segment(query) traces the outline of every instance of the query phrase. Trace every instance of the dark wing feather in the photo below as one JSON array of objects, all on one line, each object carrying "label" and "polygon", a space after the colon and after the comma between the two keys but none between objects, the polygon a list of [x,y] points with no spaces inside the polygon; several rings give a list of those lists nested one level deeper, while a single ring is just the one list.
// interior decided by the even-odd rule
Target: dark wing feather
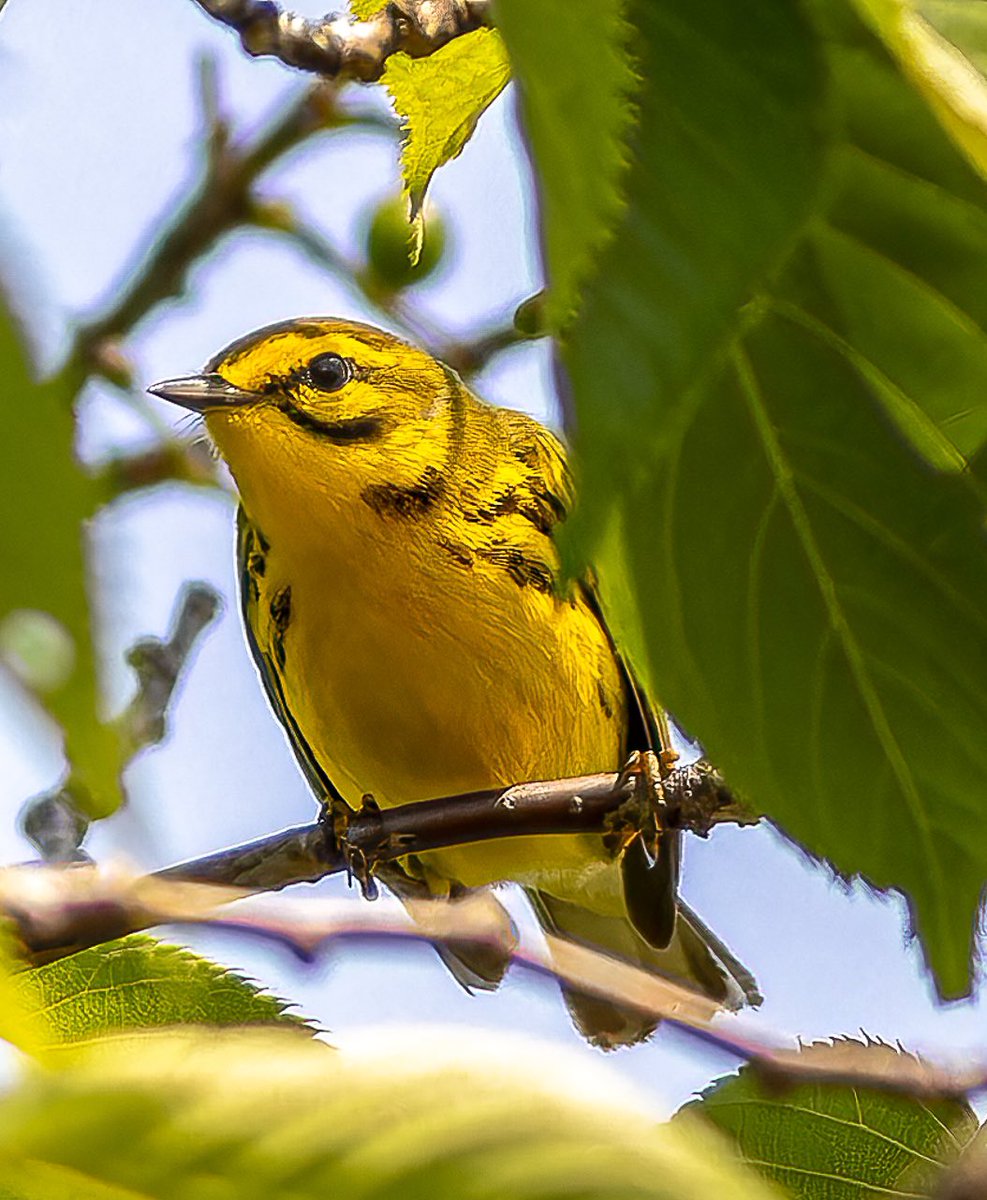
[{"label": "dark wing feather", "polygon": [[[635,839],[620,856],[623,887],[628,914],[636,930],[652,948],[663,949],[671,943],[675,931],[682,837],[678,831],[665,831],[661,837],[656,858],[652,859],[642,838]],[[556,526],[565,520],[571,508],[574,491],[563,445],[547,429],[522,414],[502,410],[501,419],[507,424],[516,459],[527,467],[519,509],[545,534],[552,538]],[[606,622],[595,581],[588,575],[579,585],[584,600],[604,632],[623,682],[627,720],[624,741],[625,758],[635,751],[651,750],[657,754],[672,747],[664,711],[653,705],[615,641]]]},{"label": "dark wing feather", "polygon": [[[656,858],[652,859],[642,838],[637,838],[624,850],[620,862],[625,904],[634,928],[648,944],[657,949],[663,949],[671,943],[675,931],[681,858],[681,833],[677,829],[662,832]],[[584,596],[606,635],[623,681],[628,719],[624,749],[627,756],[635,751],[650,750],[657,754],[672,747],[665,713],[652,703],[627,661],[617,646],[606,622],[595,582],[588,578],[581,585]]]}]

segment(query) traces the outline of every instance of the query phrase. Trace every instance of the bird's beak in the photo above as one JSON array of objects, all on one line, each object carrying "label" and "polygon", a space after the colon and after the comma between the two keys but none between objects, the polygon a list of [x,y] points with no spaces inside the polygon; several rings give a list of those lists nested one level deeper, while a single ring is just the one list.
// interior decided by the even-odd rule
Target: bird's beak
[{"label": "bird's beak", "polygon": [[203,413],[216,409],[256,402],[261,396],[236,387],[218,374],[213,373],[166,380],[148,387],[147,392],[195,412]]}]

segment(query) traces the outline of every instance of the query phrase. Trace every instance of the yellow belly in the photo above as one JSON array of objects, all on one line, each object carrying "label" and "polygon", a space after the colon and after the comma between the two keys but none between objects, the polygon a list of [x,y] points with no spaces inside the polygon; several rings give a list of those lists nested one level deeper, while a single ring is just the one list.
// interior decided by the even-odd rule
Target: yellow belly
[{"label": "yellow belly", "polygon": [[[622,760],[625,717],[621,680],[605,633],[583,599],[562,600],[530,587],[519,586],[501,569],[463,571],[454,562],[422,565],[402,551],[388,572],[378,558],[366,568],[358,555],[296,557],[273,542],[263,583],[267,597],[290,585],[290,621],[281,638],[285,698],[306,741],[336,788],[355,806],[368,791],[383,807],[524,781],[616,769]],[[438,875],[472,887],[512,878],[604,912],[623,912],[615,868],[596,836],[517,838],[429,853],[426,865]],[[268,620],[269,603],[258,604],[258,621]],[[254,630],[263,646],[272,630]]]}]

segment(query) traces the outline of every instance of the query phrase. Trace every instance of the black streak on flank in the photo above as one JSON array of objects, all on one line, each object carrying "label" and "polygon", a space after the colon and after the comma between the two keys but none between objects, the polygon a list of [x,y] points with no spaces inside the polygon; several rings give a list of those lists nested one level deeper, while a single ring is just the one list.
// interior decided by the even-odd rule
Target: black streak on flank
[{"label": "black streak on flank", "polygon": [[280,588],[273,596],[270,605],[270,615],[277,631],[282,635],[287,630],[291,617],[291,585]]},{"label": "black streak on flank", "polygon": [[272,640],[275,657],[279,666],[284,669],[286,657],[284,643],[284,637],[291,621],[291,586],[284,586],[275,593],[271,600],[269,610],[274,632]]},{"label": "black streak on flank", "polygon": [[503,566],[514,581],[520,587],[531,586],[544,593],[552,595],[555,591],[555,577],[551,568],[544,562],[534,558],[529,558],[517,547],[495,547],[481,552],[483,557],[495,565]]},{"label": "black streak on flank", "polygon": [[446,538],[441,538],[438,543],[447,553],[451,557],[463,567],[470,568],[473,566],[473,555],[469,547]]},{"label": "black streak on flank", "polygon": [[495,498],[491,516],[497,517],[516,513],[533,525],[538,532],[546,535],[550,534],[553,527],[565,518],[566,512],[563,504],[555,495],[548,490],[540,479],[535,476],[521,494],[511,485]]},{"label": "black streak on flank", "polygon": [[600,706],[606,718],[612,720],[614,715],[614,709],[605,687],[602,681],[597,679],[597,693]]},{"label": "black streak on flank", "polygon": [[426,516],[441,498],[445,489],[445,482],[442,473],[436,468],[430,465],[415,484],[403,486],[390,483],[368,486],[361,494],[361,498],[374,512],[383,517],[416,518]]}]

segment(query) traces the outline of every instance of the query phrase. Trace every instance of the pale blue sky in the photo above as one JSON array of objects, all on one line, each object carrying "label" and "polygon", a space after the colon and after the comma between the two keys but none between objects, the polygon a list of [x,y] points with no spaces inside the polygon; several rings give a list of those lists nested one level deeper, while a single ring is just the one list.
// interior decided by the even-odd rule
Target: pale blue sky
[{"label": "pale blue sky", "polygon": [[[245,59],[232,36],[211,24],[189,0],[75,0],[11,0],[0,17],[0,209],[5,275],[19,292],[48,362],[56,358],[68,319],[112,293],[147,230],[175,203],[192,171],[194,58],[206,50],[216,55],[230,112],[248,125],[304,80],[274,64]],[[129,688],[121,653],[138,636],[163,632],[180,585],[192,577],[210,581],[227,597],[226,613],[202,647],[174,711],[171,740],[129,771],[132,808],[99,828],[90,845],[101,858],[122,849],[143,866],[154,867],[312,818],[314,806],[262,696],[244,645],[234,598],[231,500],[168,488],[120,504],[96,523],[95,560],[105,598],[104,638],[112,698],[119,705]],[[936,1006],[915,949],[906,940],[903,906],[856,886],[833,885],[831,877],[766,830],[725,830],[688,846],[684,890],[689,901],[756,973],[767,999],[758,1020],[767,1028],[811,1038],[866,1031],[918,1050],[981,1044],[984,1005]],[[574,1035],[553,986],[515,973],[496,995],[471,997],[460,991],[427,947],[346,949],[318,968],[302,970],[284,953],[223,934],[199,934],[187,940],[297,1002],[342,1041],[378,1023],[423,1022],[460,1028],[519,1030],[547,1038],[590,1062],[602,1058]],[[538,285],[531,188],[508,94],[486,115],[465,154],[436,177],[433,195],[446,212],[456,249],[455,260],[416,298],[433,320],[455,331],[509,312]],[[154,314],[128,344],[143,382],[194,371],[220,346],[253,327],[302,312],[370,316],[337,284],[275,239],[241,233],[195,270],[189,297]],[[285,165],[266,184],[351,250],[363,205],[396,186],[395,154],[386,138],[332,139]],[[8,862],[28,855],[13,825],[24,798],[50,785],[61,770],[56,738],[41,730],[0,690],[0,854]],[[731,1065],[730,1060],[665,1029],[649,1044],[607,1057],[607,1065],[643,1087],[656,1111],[665,1111]],[[500,359],[478,384],[488,398],[545,416],[551,412],[546,347],[528,346]],[[93,387],[85,405],[82,449],[90,459],[149,438],[149,428],[104,388]],[[346,889],[338,879],[323,886],[334,896]]]}]

